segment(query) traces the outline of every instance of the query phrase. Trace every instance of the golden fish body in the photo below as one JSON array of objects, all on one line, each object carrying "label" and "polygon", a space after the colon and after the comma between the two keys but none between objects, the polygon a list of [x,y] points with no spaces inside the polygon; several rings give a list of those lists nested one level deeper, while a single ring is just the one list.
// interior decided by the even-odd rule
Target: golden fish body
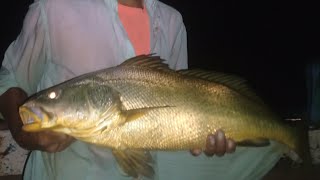
[{"label": "golden fish body", "polygon": [[78,77],[38,93],[32,97],[19,109],[24,125],[23,129],[30,132],[47,129],[68,134],[80,140],[101,146],[109,147],[113,149],[120,165],[126,173],[132,176],[144,175],[149,176],[153,170],[149,165],[150,159],[144,151],[155,150],[187,150],[197,148],[205,148],[207,135],[214,133],[217,129],[221,129],[226,133],[226,137],[231,138],[241,145],[263,146],[268,144],[270,139],[286,145],[290,149],[299,153],[299,143],[296,132],[293,128],[281,123],[279,118],[263,104],[261,100],[248,90],[241,79],[219,73],[212,73],[201,71],[186,71],[176,72],[171,70],[156,57],[146,56],[140,56],[131,59],[116,67],[105,69]]},{"label": "golden fish body", "polygon": [[[228,137],[232,138],[236,141],[240,142],[248,139],[261,139],[265,138],[277,140],[283,142],[292,142],[291,148],[294,148],[294,142],[289,138],[294,136],[288,132],[288,127],[284,126],[277,122],[278,118],[260,104],[255,102],[220,84],[188,78],[172,73],[155,72],[152,70],[146,70],[142,68],[122,69],[113,75],[116,77],[107,77],[102,73],[100,77],[107,81],[109,86],[114,90],[120,94],[118,103],[117,113],[124,114],[120,111],[133,111],[133,117],[130,116],[126,123],[120,125],[101,135],[96,143],[117,148],[121,147],[125,148],[142,149],[175,150],[198,148],[204,148],[208,134],[214,133],[216,129],[223,129]],[[115,80],[118,76],[119,79],[131,79],[125,81]]]}]

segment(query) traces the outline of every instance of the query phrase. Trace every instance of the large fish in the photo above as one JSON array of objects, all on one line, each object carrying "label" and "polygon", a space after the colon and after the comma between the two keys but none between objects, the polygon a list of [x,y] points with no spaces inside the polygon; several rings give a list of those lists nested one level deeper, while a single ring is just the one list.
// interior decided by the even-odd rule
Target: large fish
[{"label": "large fish", "polygon": [[245,81],[237,77],[221,73],[198,70],[191,70],[173,71],[156,56],[137,56],[126,61],[118,66],[97,71],[80,76],[42,91],[30,97],[19,110],[24,125],[23,130],[30,132],[49,130],[64,133],[86,142],[113,149],[113,153],[124,172],[133,177],[153,175],[152,161],[149,151],[156,150],[172,151],[193,149],[197,148],[204,149],[207,136],[213,133],[218,129],[222,129],[228,138],[235,140],[238,145],[255,146],[265,146],[269,144],[269,139],[284,144],[283,153],[296,152],[294,159],[299,161],[300,145],[298,134],[294,128],[281,122],[280,118],[276,115],[245,85]]}]

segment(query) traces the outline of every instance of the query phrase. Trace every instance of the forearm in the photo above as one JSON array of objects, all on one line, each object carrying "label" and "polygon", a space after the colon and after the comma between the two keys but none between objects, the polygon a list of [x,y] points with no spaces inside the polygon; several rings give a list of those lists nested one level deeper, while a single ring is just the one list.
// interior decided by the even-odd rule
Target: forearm
[{"label": "forearm", "polygon": [[24,148],[29,150],[33,150],[38,148],[37,141],[37,134],[25,133],[27,132],[22,131],[22,128],[23,124],[20,118],[18,111],[19,106],[22,104],[27,97],[26,93],[21,89],[19,88],[12,88],[8,90],[5,93],[0,96],[0,111],[4,118],[7,122],[8,123],[8,127],[13,137],[20,146]]}]

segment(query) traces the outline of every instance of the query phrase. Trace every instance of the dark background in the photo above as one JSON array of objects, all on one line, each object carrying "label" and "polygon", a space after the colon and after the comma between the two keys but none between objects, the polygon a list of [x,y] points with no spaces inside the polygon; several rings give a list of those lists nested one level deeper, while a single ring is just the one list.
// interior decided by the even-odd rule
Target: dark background
[{"label": "dark background", "polygon": [[[320,48],[319,28],[317,28],[319,20],[319,16],[316,10],[317,5],[312,3],[302,2],[296,3],[292,2],[270,0],[266,1],[213,0],[193,1],[171,0],[164,0],[162,1],[174,7],[182,13],[188,34],[189,63],[190,67],[198,67],[232,73],[236,74],[248,79],[249,83],[266,102],[284,117],[303,116],[306,106],[306,82],[305,68],[308,61],[313,60],[320,61],[319,47]],[[3,59],[3,55],[6,49],[9,45],[16,37],[21,30],[22,22],[28,7],[33,1],[29,0],[11,0],[1,6],[1,28],[0,59]]]}]

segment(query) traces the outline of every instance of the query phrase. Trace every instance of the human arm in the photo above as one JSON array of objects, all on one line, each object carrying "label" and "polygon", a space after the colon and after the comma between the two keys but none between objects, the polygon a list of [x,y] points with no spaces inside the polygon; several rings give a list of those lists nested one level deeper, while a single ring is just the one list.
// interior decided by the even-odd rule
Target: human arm
[{"label": "human arm", "polygon": [[51,152],[61,151],[69,144],[74,140],[67,136],[49,132],[29,133],[22,131],[22,123],[18,111],[18,107],[25,101],[28,96],[27,94],[31,94],[36,92],[37,86],[43,75],[46,58],[48,58],[46,42],[46,31],[41,16],[39,3],[31,5],[28,13],[25,18],[22,31],[16,40],[10,45],[5,54],[3,64],[0,70],[0,112],[8,127],[13,137],[21,147],[31,150],[39,150]]}]

